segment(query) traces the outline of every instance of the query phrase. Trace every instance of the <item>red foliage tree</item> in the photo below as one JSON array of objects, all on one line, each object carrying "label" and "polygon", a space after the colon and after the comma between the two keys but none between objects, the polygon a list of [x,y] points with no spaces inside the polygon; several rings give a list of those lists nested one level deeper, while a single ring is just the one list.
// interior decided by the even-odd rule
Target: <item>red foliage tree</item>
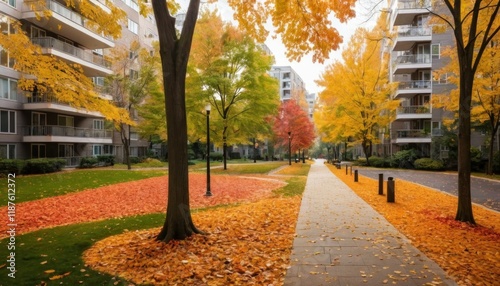
[{"label": "red foliage tree", "polygon": [[294,100],[289,100],[281,103],[278,114],[274,118],[273,130],[276,137],[276,147],[283,147],[288,150],[288,132],[290,132],[291,138],[291,153],[297,152],[297,150],[309,148],[312,144],[315,138],[314,127],[306,111]]}]

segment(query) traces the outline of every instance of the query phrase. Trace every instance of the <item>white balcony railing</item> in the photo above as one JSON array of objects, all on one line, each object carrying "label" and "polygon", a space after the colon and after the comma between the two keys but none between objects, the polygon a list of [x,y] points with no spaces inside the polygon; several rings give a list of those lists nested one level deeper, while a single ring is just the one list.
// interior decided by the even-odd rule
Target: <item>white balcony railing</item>
[{"label": "white balcony railing", "polygon": [[432,81],[430,80],[415,80],[413,81],[403,81],[398,83],[398,90],[407,89],[428,89],[432,88]]},{"label": "white balcony railing", "polygon": [[403,129],[399,130],[396,130],[394,136],[395,134],[395,138],[430,138],[431,136],[430,130],[428,131],[424,129]]},{"label": "white balcony railing", "polygon": [[426,114],[430,113],[430,107],[427,105],[420,105],[416,106],[401,106],[397,108],[397,114]]},{"label": "white balcony railing", "polygon": [[428,0],[423,0],[425,1],[419,0],[404,0],[402,1],[398,1],[397,9],[430,9],[431,7],[431,2]]},{"label": "white balcony railing", "polygon": [[432,29],[429,27],[400,27],[398,30],[397,35],[399,38],[410,37],[416,37],[431,36],[432,34]]},{"label": "white balcony railing", "polygon": [[99,66],[107,68],[111,68],[111,62],[105,59],[102,55],[95,54],[90,51],[82,49],[64,42],[51,37],[41,37],[37,38],[33,38],[31,39],[33,43],[42,47],[43,48],[48,48],[56,50],[78,58],[87,62],[95,64]]},{"label": "white balcony railing", "polygon": [[413,54],[398,56],[395,62],[396,65],[401,64],[428,64],[432,63],[432,58],[430,54],[416,54],[418,55]]}]

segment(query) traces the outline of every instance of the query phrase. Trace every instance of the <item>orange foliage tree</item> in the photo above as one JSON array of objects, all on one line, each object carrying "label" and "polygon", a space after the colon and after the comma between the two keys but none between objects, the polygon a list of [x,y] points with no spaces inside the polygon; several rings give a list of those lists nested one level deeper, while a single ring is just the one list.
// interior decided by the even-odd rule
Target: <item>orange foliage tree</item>
[{"label": "orange foliage tree", "polygon": [[[171,15],[172,9],[165,0],[152,0],[152,5],[158,29],[163,77],[167,123],[167,129],[169,161],[169,195],[165,223],[157,238],[162,241],[167,242],[173,239],[183,239],[195,233],[200,233],[192,221],[189,204],[187,137],[187,122],[185,98],[185,90],[187,65],[191,49],[192,40],[199,11],[200,0],[193,0],[189,1],[184,23],[179,36],[176,30],[175,25],[175,18]],[[269,17],[288,50],[287,55],[290,59],[300,59],[304,52],[313,52],[313,60],[323,62],[328,56],[330,51],[337,48],[342,41],[341,37],[330,20],[330,15],[335,15],[340,21],[344,22],[355,15],[353,8],[355,0],[338,1],[316,0],[283,1],[275,0],[255,1],[229,0],[228,4],[236,10],[234,16],[242,29],[259,42],[263,42],[269,33],[264,26]]]}]

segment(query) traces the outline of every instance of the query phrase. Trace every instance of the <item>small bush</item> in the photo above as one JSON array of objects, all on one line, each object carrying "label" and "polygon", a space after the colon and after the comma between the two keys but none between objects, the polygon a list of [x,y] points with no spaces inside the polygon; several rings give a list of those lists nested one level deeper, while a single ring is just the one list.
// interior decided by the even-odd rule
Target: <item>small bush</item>
[{"label": "small bush", "polygon": [[241,154],[238,152],[231,152],[230,154],[230,158],[233,159],[241,159]]},{"label": "small bush", "polygon": [[43,158],[39,159],[34,159],[26,160],[22,172],[24,174],[42,174],[56,172],[61,170],[66,164],[66,160],[62,159],[54,158]]},{"label": "small bush", "polygon": [[496,152],[493,157],[493,172],[496,174],[500,174],[500,151],[498,152]]},{"label": "small bush", "polygon": [[115,157],[112,155],[99,155],[101,156],[97,156],[97,160],[99,165],[106,166],[113,166],[114,164]]},{"label": "small bush", "polygon": [[432,159],[430,158],[423,158],[415,160],[414,165],[415,169],[424,170],[444,170],[444,165],[441,161]]},{"label": "small bush", "polygon": [[13,159],[0,159],[0,176],[9,174],[10,173],[21,174],[22,169],[25,163],[21,160]]},{"label": "small bush", "polygon": [[196,163],[192,161],[188,161],[188,165],[196,165]]},{"label": "small bush", "polygon": [[414,168],[413,163],[419,157],[416,150],[412,149],[408,150],[406,150],[400,151],[395,153],[392,158],[390,163],[391,167],[401,168],[406,169],[410,169]]},{"label": "small bush", "polygon": [[140,157],[136,157],[132,156],[128,158],[130,158],[130,163],[133,164],[137,164],[142,162],[143,161]]},{"label": "small bush", "polygon": [[222,161],[223,157],[223,154],[222,153],[214,152],[215,153],[210,153],[210,159],[214,161]]},{"label": "small bush", "polygon": [[85,157],[81,159],[79,168],[92,168],[97,166],[99,162],[97,157]]},{"label": "small bush", "polygon": [[368,159],[370,166],[375,167],[381,168],[386,167],[388,167],[389,163],[390,162],[386,162],[386,161],[384,158],[375,156],[372,156]]}]

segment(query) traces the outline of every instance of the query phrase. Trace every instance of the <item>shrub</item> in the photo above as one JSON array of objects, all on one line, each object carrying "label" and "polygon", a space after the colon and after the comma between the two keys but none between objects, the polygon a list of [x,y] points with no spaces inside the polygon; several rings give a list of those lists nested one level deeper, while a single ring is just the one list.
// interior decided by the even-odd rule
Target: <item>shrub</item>
[{"label": "shrub", "polygon": [[66,164],[66,160],[62,159],[54,158],[43,158],[39,159],[34,159],[26,160],[22,172],[24,174],[40,174],[56,172],[61,170]]},{"label": "shrub", "polygon": [[414,163],[415,169],[424,170],[444,170],[444,165],[441,161],[432,159],[430,158],[422,158],[414,161]]},{"label": "shrub", "polygon": [[0,176],[9,174],[10,173],[21,174],[21,173],[24,163],[22,160],[12,159],[0,159]]},{"label": "shrub", "polygon": [[375,156],[372,156],[368,159],[370,166],[382,168],[385,167],[387,167],[389,164],[384,158]]},{"label": "shrub", "polygon": [[[142,162],[143,160],[141,158],[133,156],[128,157],[130,158],[130,163],[133,164],[137,164]],[[126,160],[125,161],[126,163]]]},{"label": "shrub", "polygon": [[500,172],[500,151],[499,151],[495,153],[493,157],[493,171],[495,174],[499,174]]},{"label": "shrub", "polygon": [[112,155],[99,155],[101,156],[97,156],[97,160],[99,164],[99,165],[108,166],[113,166],[114,164],[115,157]]},{"label": "shrub", "polygon": [[215,153],[210,153],[210,159],[214,161],[222,161],[223,157],[223,154],[222,153],[214,152]]},{"label": "shrub", "polygon": [[392,158],[390,163],[391,167],[401,168],[406,169],[410,169],[414,168],[413,163],[418,157],[416,150],[412,149],[408,149],[410,150],[406,150],[400,151],[395,153]]},{"label": "shrub", "polygon": [[241,159],[241,154],[238,152],[231,152],[230,154],[230,158],[233,159]]},{"label": "shrub", "polygon": [[188,161],[188,165],[196,165],[196,163],[192,161]]},{"label": "shrub", "polygon": [[97,166],[99,161],[98,162],[98,158],[94,157],[85,157],[81,159],[79,168],[92,168]]}]

